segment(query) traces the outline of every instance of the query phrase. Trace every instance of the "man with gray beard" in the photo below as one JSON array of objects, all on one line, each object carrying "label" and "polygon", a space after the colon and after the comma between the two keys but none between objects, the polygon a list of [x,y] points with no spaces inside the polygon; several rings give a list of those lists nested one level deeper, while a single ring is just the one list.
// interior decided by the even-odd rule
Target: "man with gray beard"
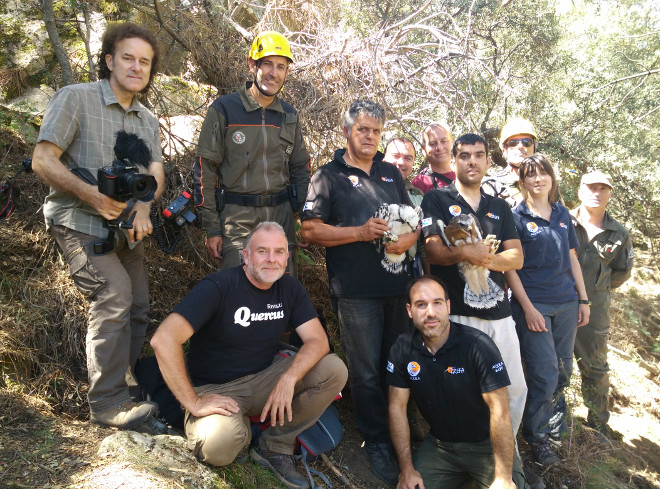
[{"label": "man with gray beard", "polygon": [[[185,429],[189,447],[200,460],[218,466],[228,465],[251,440],[250,416],[260,415],[262,423],[270,416],[270,427],[261,434],[258,445],[250,454],[259,465],[269,468],[288,487],[305,489],[309,487],[307,479],[296,469],[293,456],[297,435],[313,424],[342,389],[347,379],[347,368],[335,354],[329,354],[329,342],[306,291],[298,280],[284,273],[288,259],[287,236],[278,223],[266,221],[259,224],[249,235],[243,253],[244,265],[211,274],[196,286],[161,324],[151,341],[159,366],[167,385],[185,409]],[[292,327],[304,342],[295,357],[279,353],[279,338]],[[191,345],[185,360],[183,345],[189,338]]]}]

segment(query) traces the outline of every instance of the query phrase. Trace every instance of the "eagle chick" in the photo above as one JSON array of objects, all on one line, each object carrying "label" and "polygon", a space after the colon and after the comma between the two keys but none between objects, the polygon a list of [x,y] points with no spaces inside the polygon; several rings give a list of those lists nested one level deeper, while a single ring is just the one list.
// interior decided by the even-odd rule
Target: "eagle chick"
[{"label": "eagle chick", "polygon": [[[399,235],[414,232],[417,228],[422,216],[421,207],[414,208],[408,205],[402,204],[382,204],[377,210],[373,217],[385,219],[387,221],[389,229],[381,239],[374,240],[379,251],[383,250],[385,246],[398,240]],[[388,271],[394,274],[401,273],[405,268],[401,265],[405,258],[406,253],[398,254],[394,254],[385,252],[380,264]]]},{"label": "eagle chick", "polygon": [[[465,281],[464,300],[468,306],[478,309],[486,309],[495,307],[497,303],[504,298],[504,291],[489,276],[489,270],[484,267],[477,266],[465,261],[457,263],[459,272]],[[501,242],[493,235],[489,235],[483,239],[481,227],[474,214],[460,214],[452,219],[446,226],[442,220],[436,221],[443,240],[448,247],[475,243],[483,240],[490,248],[490,253],[495,253]]]}]

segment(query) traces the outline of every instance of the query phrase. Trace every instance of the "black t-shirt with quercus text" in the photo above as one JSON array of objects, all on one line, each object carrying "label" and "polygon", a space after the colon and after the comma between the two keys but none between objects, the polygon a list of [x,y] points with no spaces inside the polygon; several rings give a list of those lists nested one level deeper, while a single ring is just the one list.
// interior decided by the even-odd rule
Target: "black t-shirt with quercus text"
[{"label": "black t-shirt with quercus text", "polygon": [[187,361],[188,370],[194,385],[223,384],[247,375],[256,373],[270,366],[279,348],[282,334],[303,324],[318,316],[306,290],[298,280],[286,274],[267,290],[258,289],[247,278],[242,266],[211,274],[201,281],[173,310],[184,317],[192,326],[195,332],[191,338]]}]

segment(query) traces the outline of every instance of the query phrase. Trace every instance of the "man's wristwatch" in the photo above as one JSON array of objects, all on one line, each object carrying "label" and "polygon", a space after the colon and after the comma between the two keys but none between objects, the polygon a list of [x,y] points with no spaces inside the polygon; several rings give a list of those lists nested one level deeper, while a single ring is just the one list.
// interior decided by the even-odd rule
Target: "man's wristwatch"
[{"label": "man's wristwatch", "polygon": [[592,304],[590,300],[578,300],[579,305],[580,304],[583,304],[591,306],[591,304]]}]

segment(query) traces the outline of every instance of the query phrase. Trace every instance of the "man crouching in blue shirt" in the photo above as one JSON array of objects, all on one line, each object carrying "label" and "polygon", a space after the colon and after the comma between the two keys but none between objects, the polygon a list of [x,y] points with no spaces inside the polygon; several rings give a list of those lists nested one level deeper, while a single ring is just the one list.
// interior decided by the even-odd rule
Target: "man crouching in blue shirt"
[{"label": "man crouching in blue shirt", "polygon": [[[200,460],[218,466],[228,465],[251,440],[250,416],[260,415],[262,423],[270,414],[270,427],[261,434],[258,447],[250,454],[259,465],[269,468],[287,487],[306,489],[309,485],[307,479],[294,467],[293,454],[297,435],[314,423],[346,384],[347,368],[337,356],[329,353],[329,343],[307,292],[299,281],[284,273],[289,256],[287,237],[281,226],[273,222],[262,222],[249,234],[243,256],[245,264],[209,275],[189,293],[159,327],[151,341],[159,366],[167,385],[185,409],[185,430],[189,447]],[[292,326],[304,344],[295,356],[286,357],[278,355],[280,337]],[[185,360],[183,345],[189,338],[190,348]]]},{"label": "man crouching in blue shirt", "polygon": [[[514,444],[506,390],[510,382],[506,369],[495,343],[483,332],[449,321],[450,304],[445,283],[429,274],[413,280],[409,286],[407,310],[416,330],[401,335],[392,347],[387,365],[389,389],[389,417],[391,437],[399,461],[400,473],[397,489],[449,489],[458,487],[471,477],[482,488],[527,488],[521,467],[514,467]],[[409,428],[406,413],[408,400],[411,392],[423,416],[430,425],[430,432],[413,459],[411,452]]]}]

